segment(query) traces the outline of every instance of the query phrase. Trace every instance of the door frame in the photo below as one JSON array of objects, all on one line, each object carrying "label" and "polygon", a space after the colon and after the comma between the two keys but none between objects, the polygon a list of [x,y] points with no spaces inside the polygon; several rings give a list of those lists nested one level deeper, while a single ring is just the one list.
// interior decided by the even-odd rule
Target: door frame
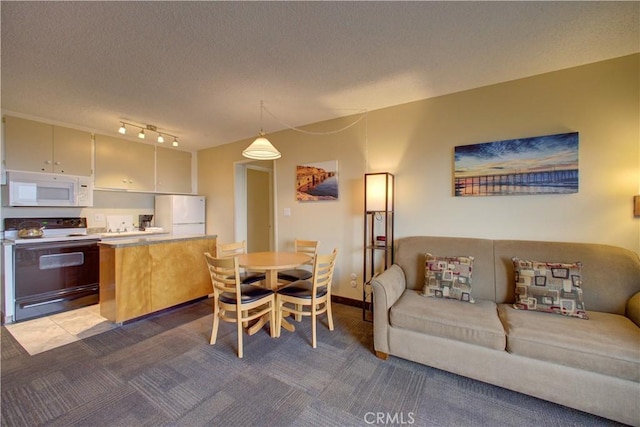
[{"label": "door frame", "polygon": [[269,238],[270,250],[277,250],[277,224],[276,217],[277,208],[275,184],[276,168],[275,161],[271,161],[271,168],[260,165],[258,162],[250,160],[234,161],[234,241],[238,241],[247,240],[247,183],[247,169],[253,169],[268,172],[269,176],[269,181],[271,208],[269,211],[269,220],[271,231]]}]

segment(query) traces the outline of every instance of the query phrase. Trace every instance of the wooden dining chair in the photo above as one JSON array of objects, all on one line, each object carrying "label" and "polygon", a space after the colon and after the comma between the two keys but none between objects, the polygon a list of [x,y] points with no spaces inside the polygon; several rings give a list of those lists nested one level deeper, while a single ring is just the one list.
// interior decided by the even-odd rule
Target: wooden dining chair
[{"label": "wooden dining chair", "polygon": [[240,281],[238,261],[236,257],[224,258],[215,258],[209,253],[204,253],[207,263],[214,291],[212,331],[210,341],[211,346],[215,344],[220,320],[237,324],[238,346],[238,357],[243,358],[243,326],[256,319],[261,322],[265,315],[269,315],[271,336],[276,337],[275,296],[273,291],[259,286],[251,285],[243,285]]},{"label": "wooden dining chair", "polygon": [[296,239],[294,243],[294,248],[295,252],[303,253],[311,256],[311,260],[307,263],[307,267],[297,268],[278,272],[278,280],[286,282],[294,282],[298,280],[306,280],[311,279],[313,274],[312,269],[314,261],[319,245],[319,241],[307,240],[300,240]]},{"label": "wooden dining chair", "polygon": [[327,314],[329,330],[333,331],[334,327],[331,308],[331,288],[337,253],[335,248],[332,253],[327,255],[317,254],[314,260],[312,280],[299,280],[283,287],[276,292],[276,305],[277,309],[276,320],[276,335],[280,335],[283,316],[290,314],[311,317],[312,327],[312,347],[316,349],[316,331],[317,317],[323,313]]},{"label": "wooden dining chair", "polygon": [[[218,242],[217,246],[217,257],[222,258],[234,257],[235,256],[246,253],[246,241],[223,244]],[[241,269],[240,276],[241,283],[245,284],[249,284],[265,280],[267,275],[263,272],[249,271]]]}]

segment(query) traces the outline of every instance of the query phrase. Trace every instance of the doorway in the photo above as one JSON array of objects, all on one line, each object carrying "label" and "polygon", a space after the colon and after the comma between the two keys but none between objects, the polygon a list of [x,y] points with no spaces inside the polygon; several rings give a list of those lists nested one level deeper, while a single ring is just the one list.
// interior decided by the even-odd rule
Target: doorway
[{"label": "doorway", "polygon": [[242,162],[236,163],[235,196],[235,241],[245,240],[247,244],[247,250],[251,252],[268,251],[274,249],[275,235],[274,219],[273,162]]}]

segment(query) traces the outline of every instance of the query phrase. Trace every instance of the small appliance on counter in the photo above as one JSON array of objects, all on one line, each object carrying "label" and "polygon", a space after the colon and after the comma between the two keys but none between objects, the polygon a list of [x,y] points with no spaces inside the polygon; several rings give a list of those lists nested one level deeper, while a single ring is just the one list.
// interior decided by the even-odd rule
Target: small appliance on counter
[{"label": "small appliance on counter", "polygon": [[139,228],[142,232],[153,226],[152,225],[153,215],[149,214],[145,214],[145,215],[141,214],[140,216],[139,214]]}]

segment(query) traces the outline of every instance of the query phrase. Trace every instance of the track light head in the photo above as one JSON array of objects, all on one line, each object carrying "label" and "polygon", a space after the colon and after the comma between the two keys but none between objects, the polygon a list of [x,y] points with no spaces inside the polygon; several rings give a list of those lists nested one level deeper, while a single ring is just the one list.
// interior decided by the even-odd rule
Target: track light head
[{"label": "track light head", "polygon": [[138,138],[143,139],[146,137],[145,132],[146,131],[154,132],[158,134],[157,138],[157,142],[161,144],[165,142],[165,136],[172,137],[173,139],[172,146],[177,148],[178,144],[177,136],[158,130],[157,126],[148,124],[143,126],[127,122],[121,121],[121,125],[117,132],[124,135],[126,131],[125,125],[140,129],[138,134]]}]

